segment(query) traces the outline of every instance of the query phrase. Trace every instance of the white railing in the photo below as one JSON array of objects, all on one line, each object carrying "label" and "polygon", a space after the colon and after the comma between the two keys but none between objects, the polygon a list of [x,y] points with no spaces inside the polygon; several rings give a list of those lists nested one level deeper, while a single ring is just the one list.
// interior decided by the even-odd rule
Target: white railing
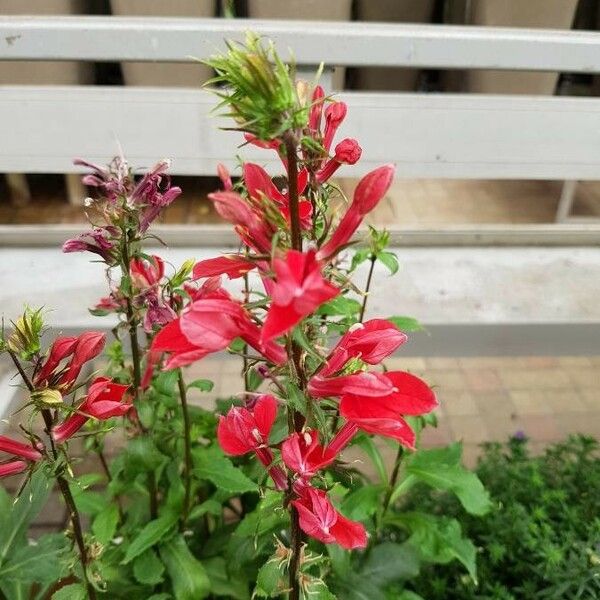
[{"label": "white railing", "polygon": [[[371,65],[454,68],[481,68],[583,72],[600,72],[600,33],[584,32],[393,24],[205,19],[173,19],[110,17],[0,17],[0,60],[171,61],[185,62],[207,57],[224,48],[224,39],[242,39],[248,29],[273,39],[283,54],[290,47],[299,66],[315,66],[320,60],[329,65]],[[343,92],[340,96],[350,107],[345,134],[362,140],[364,160],[344,172],[356,176],[382,162],[396,162],[400,178],[600,179],[600,98]],[[0,86],[0,172],[73,173],[72,157],[79,156],[105,163],[116,151],[118,141],[133,164],[146,166],[165,155],[173,158],[174,174],[214,174],[217,162],[230,162],[241,139],[237,134],[216,129],[219,122],[210,111],[216,102],[209,92],[200,89],[81,86],[68,87]],[[599,241],[600,228],[593,224],[527,227],[536,234],[531,240],[546,243],[593,243]],[[509,243],[526,232],[514,227],[462,229],[470,240],[492,237],[496,242]],[[49,236],[50,228],[23,230],[0,226],[0,243],[34,243]],[[560,215],[568,216],[574,185],[565,185]],[[64,237],[65,228],[54,228],[57,237]],[[245,156],[256,156],[250,148],[244,149]],[[421,232],[430,241],[433,232]],[[449,240],[447,231],[438,239]]]}]

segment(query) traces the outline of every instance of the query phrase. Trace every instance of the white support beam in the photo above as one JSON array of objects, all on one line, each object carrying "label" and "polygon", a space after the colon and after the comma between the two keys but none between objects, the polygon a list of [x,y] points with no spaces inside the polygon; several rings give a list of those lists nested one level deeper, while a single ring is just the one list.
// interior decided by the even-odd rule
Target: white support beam
[{"label": "white support beam", "polygon": [[2,16],[0,20],[0,59],[19,60],[170,61],[183,62],[207,57],[224,48],[224,39],[242,40],[249,29],[273,40],[283,54],[291,46],[298,64],[363,65],[454,68],[481,68],[592,72],[600,72],[600,33],[585,31],[556,31],[552,30],[351,22],[286,21],[241,19],[197,19],[181,18],[62,16],[58,17]]},{"label": "white support beam", "polygon": [[[468,95],[345,93],[338,96],[349,104],[349,111],[343,134],[361,140],[363,159],[356,165],[342,169],[345,176],[358,176],[383,163],[396,163],[398,178],[420,178],[598,179],[600,171],[600,99],[553,97],[548,98]],[[241,152],[246,159],[272,164],[278,171],[281,167],[274,154],[247,145],[240,152],[241,134],[217,129],[226,122],[211,114],[216,99],[205,90],[144,88],[0,86],[0,127],[3,137],[0,147],[0,172],[75,172],[71,159],[78,156],[103,163],[116,153],[118,140],[132,165],[145,168],[164,156],[173,158],[172,173],[185,175],[214,174],[218,162],[235,167],[231,157]]]}]

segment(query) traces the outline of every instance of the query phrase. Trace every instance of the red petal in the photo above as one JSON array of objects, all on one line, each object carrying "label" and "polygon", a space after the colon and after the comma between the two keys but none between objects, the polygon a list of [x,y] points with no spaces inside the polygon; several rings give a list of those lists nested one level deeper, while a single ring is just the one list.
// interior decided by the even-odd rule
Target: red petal
[{"label": "red petal", "polygon": [[337,520],[330,530],[336,541],[339,545],[346,549],[365,548],[367,545],[367,534],[364,526],[361,523],[348,519],[339,513],[338,514]]},{"label": "red petal", "polygon": [[277,401],[272,395],[262,395],[257,401],[253,410],[253,415],[260,433],[264,440],[268,440],[272,427],[277,417],[278,405]]},{"label": "red petal", "polygon": [[409,373],[400,371],[385,372],[385,377],[390,380],[398,391],[392,394],[395,409],[400,413],[406,415],[420,415],[428,413],[435,409],[438,405],[434,392],[423,380]]},{"label": "red petal", "polygon": [[205,260],[196,263],[193,270],[193,278],[196,279],[207,277],[211,277],[225,274],[231,279],[239,278],[254,268],[255,264],[239,256],[233,255],[224,256]]}]

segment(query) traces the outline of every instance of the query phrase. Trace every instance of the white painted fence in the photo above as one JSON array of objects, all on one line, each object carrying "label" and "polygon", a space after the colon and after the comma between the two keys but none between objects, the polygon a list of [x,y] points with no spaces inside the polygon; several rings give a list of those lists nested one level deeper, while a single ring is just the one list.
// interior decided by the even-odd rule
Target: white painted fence
[{"label": "white painted fence", "polygon": [[[189,61],[207,57],[224,48],[224,39],[242,39],[248,29],[273,39],[283,54],[290,47],[299,65],[388,65],[412,67],[483,68],[600,72],[600,33],[588,32],[365,23],[109,17],[0,17],[0,60]],[[584,98],[346,92],[340,95],[351,107],[345,133],[361,139],[364,159],[344,172],[355,176],[383,161],[397,163],[399,177],[461,178],[600,179],[600,99]],[[133,164],[147,165],[164,156],[173,157],[175,174],[214,174],[217,162],[230,162],[240,140],[237,134],[216,129],[218,122],[210,112],[215,99],[205,90],[114,87],[62,87],[0,86],[0,172],[72,172],[74,155],[105,163],[115,152],[117,139]],[[600,231],[596,225],[536,227],[533,242],[558,243],[589,243]],[[14,227],[0,227],[0,243],[36,243],[46,235],[41,229],[18,232]],[[492,238],[508,244],[515,235],[515,228],[497,227],[491,232]],[[567,217],[575,186],[565,186],[560,216]],[[486,230],[467,230],[467,239],[488,239]],[[424,231],[422,240],[432,240],[432,232]],[[253,157],[252,148],[244,152]]]}]

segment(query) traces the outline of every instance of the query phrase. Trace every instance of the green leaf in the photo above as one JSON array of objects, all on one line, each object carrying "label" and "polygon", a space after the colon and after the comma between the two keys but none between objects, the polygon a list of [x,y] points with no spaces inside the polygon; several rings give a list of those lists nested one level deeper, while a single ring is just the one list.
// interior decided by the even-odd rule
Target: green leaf
[{"label": "green leaf", "polygon": [[400,580],[409,579],[418,575],[420,567],[419,555],[415,548],[408,544],[399,544],[391,542],[385,542],[374,547],[369,554],[360,572],[361,576],[376,584],[381,587],[385,587],[388,584]]},{"label": "green leaf", "polygon": [[125,451],[128,465],[133,469],[139,471],[152,471],[159,468],[163,464],[168,461],[168,457],[159,451],[154,442],[150,436],[139,436],[130,440]]},{"label": "green leaf", "polygon": [[162,395],[169,396],[175,395],[175,388],[178,382],[178,370],[176,369],[162,372],[154,379],[153,387],[156,392]]},{"label": "green leaf", "polygon": [[119,513],[117,504],[115,503],[107,506],[97,514],[92,524],[92,531],[98,541],[102,544],[106,544],[114,537],[119,519]]},{"label": "green leaf", "polygon": [[209,480],[219,488],[231,493],[242,493],[254,491],[258,491],[258,487],[256,483],[249,479],[240,469],[236,468],[230,460],[224,456],[221,450],[215,446],[207,449],[201,449],[194,453],[194,459],[195,465],[194,472],[198,477]]},{"label": "green leaf", "polygon": [[50,489],[48,479],[41,469],[34,473],[29,481],[24,487],[16,502],[6,512],[8,495],[2,495],[2,504],[3,512],[0,530],[0,566],[4,562],[13,548],[21,542],[30,524],[40,511],[47,499]]},{"label": "green leaf", "polygon": [[474,582],[477,583],[476,572],[476,548],[468,538],[463,537],[459,522],[455,519],[416,512],[409,512],[386,519],[389,523],[398,525],[411,530],[411,535],[407,542],[416,549],[424,561],[442,564],[448,563],[455,559],[460,561],[466,568]]},{"label": "green leaf", "polygon": [[132,541],[127,549],[126,555],[121,564],[126,564],[159,542],[170,534],[178,520],[178,515],[174,513],[167,513],[156,519],[148,522],[136,537]]},{"label": "green leaf", "polygon": [[279,566],[279,561],[270,558],[258,571],[256,585],[254,594],[270,598],[279,596],[286,585],[283,579],[283,574]]},{"label": "green leaf", "polygon": [[360,487],[352,491],[344,497],[341,506],[341,512],[347,517],[353,520],[362,521],[375,514],[380,504],[379,500],[382,492],[386,488],[381,484],[375,485],[371,484]]},{"label": "green leaf", "polygon": [[195,558],[191,553],[183,537],[178,535],[165,544],[161,545],[159,549],[162,560],[165,564],[172,583],[174,596],[178,600],[199,600],[208,596],[210,592],[210,581],[202,563]]},{"label": "green leaf", "polygon": [[311,600],[336,600],[336,596],[329,590],[326,584],[322,579],[315,578],[307,581],[305,589],[305,597]]},{"label": "green leaf", "polygon": [[408,332],[423,331],[424,327],[419,323],[419,321],[411,317],[403,316],[392,316],[385,319],[391,322],[400,330],[404,332]]},{"label": "green leaf", "polygon": [[355,300],[340,295],[332,300],[320,306],[316,314],[331,316],[353,316],[359,313],[361,309],[361,303]]},{"label": "green leaf", "polygon": [[383,265],[387,267],[392,275],[396,274],[399,268],[398,260],[395,254],[390,252],[384,251],[377,254],[377,258]]},{"label": "green leaf", "polygon": [[476,515],[484,515],[489,511],[491,504],[489,494],[475,473],[466,469],[458,462],[461,454],[461,444],[455,443],[445,448],[421,450],[412,455],[406,463],[406,472],[432,487],[453,492],[457,496],[464,507],[470,513]]},{"label": "green leaf", "polygon": [[89,515],[95,515],[102,511],[107,506],[107,501],[105,497],[102,493],[94,491],[86,490],[72,486],[72,494],[77,508],[81,513]]},{"label": "green leaf", "polygon": [[204,567],[210,581],[211,590],[212,594],[236,600],[248,600],[250,596],[248,589],[248,583],[241,573],[236,573],[235,576],[230,576],[228,570],[228,565],[223,557],[218,556],[203,561]]},{"label": "green leaf", "polygon": [[48,584],[57,581],[64,575],[66,570],[62,562],[64,555],[68,550],[65,537],[61,534],[54,534],[41,537],[37,542],[21,546],[11,553],[10,558],[0,567],[0,581],[6,581],[28,583]]},{"label": "green leaf", "polygon": [[203,392],[208,392],[212,391],[214,387],[214,383],[210,380],[206,379],[197,379],[188,384],[186,388],[194,388],[198,389]]},{"label": "green leaf", "polygon": [[77,583],[65,586],[60,589],[52,595],[52,600],[87,600],[87,592],[85,588],[82,584]]},{"label": "green leaf", "polygon": [[255,510],[245,515],[235,530],[235,535],[243,537],[252,537],[259,536],[266,533],[287,523],[289,518],[286,512],[281,509],[281,493],[272,491],[267,491],[256,507]]},{"label": "green leaf", "polygon": [[399,597],[398,596],[398,600],[425,600],[423,597],[409,590],[402,590]]},{"label": "green leaf", "polygon": [[144,552],[135,558],[133,565],[133,572],[137,581],[143,584],[154,586],[163,581],[165,568],[163,564],[152,549],[149,549]]}]

